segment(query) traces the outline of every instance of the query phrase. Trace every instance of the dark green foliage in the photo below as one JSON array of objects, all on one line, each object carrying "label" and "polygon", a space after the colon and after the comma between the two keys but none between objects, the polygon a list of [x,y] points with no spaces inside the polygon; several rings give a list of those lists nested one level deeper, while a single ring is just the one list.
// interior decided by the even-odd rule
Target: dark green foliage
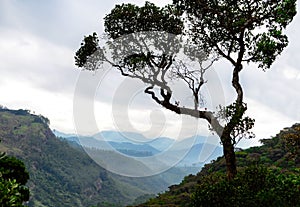
[{"label": "dark green foliage", "polygon": [[137,205],[141,203],[143,203],[150,199],[155,197],[155,195],[153,194],[147,194],[137,197],[133,203],[133,205]]},{"label": "dark green foliage", "polygon": [[244,102],[242,105],[236,104],[238,103],[234,103],[224,107],[219,106],[219,111],[215,114],[218,114],[216,116],[220,121],[224,121],[227,123],[232,122],[229,124],[233,125],[233,129],[230,136],[234,145],[238,143],[242,138],[248,138],[250,139],[255,137],[254,133],[250,131],[254,126],[255,120],[249,117],[248,116],[244,117],[244,114],[247,109],[247,106]]},{"label": "dark green foliage", "polygon": [[9,179],[7,180],[0,177],[0,206],[3,207],[14,207],[12,206],[19,207],[24,207],[23,202],[24,202],[28,200],[29,192],[27,195],[28,190],[29,189],[25,188],[18,183],[17,182],[14,178],[14,180]]},{"label": "dark green foliage", "polygon": [[96,33],[91,34],[93,35],[85,36],[83,41],[81,44],[81,48],[76,52],[75,59],[75,65],[79,67],[83,67],[86,62],[88,57],[92,55],[97,50],[98,42],[99,41]]},{"label": "dark green foliage", "polygon": [[283,140],[284,144],[284,145],[286,149],[287,150],[291,152],[291,156],[293,156],[295,160],[300,160],[300,124],[293,126],[292,130],[289,130],[283,131],[281,136]]},{"label": "dark green foliage", "polygon": [[269,169],[262,167],[250,167],[240,171],[238,175],[232,181],[228,182],[225,175],[221,173],[215,173],[202,177],[201,181],[196,185],[198,186],[196,190],[192,195],[192,206],[199,207],[203,206],[207,207],[210,206],[215,207],[219,206],[221,207],[226,206],[231,207],[252,206],[256,206],[260,207],[269,206],[279,207],[300,206],[300,175],[293,175],[283,174],[279,172],[274,172]]},{"label": "dark green foliage", "polygon": [[24,186],[27,182],[29,178],[29,175],[25,168],[25,166],[23,162],[14,157],[8,156],[6,156],[0,159],[0,169],[1,175],[3,179],[14,179],[19,183]]},{"label": "dark green foliage", "polygon": [[23,162],[13,157],[6,156],[5,154],[1,154],[0,159],[0,206],[3,207],[12,207],[10,206],[23,207],[24,202],[29,200],[29,189],[25,185],[29,179],[29,175],[25,168]]},{"label": "dark green foliage", "polygon": [[182,33],[183,24],[180,18],[179,18],[175,9],[169,5],[162,8],[155,6],[156,5],[147,1],[144,6],[140,7],[132,4],[128,4],[116,5],[114,9],[104,18],[105,22],[104,24],[105,28],[105,32],[110,36],[108,37],[115,39],[125,35],[139,32],[152,31],[162,31],[177,35]]},{"label": "dark green foliage", "polygon": [[[263,165],[267,167],[277,167],[286,171],[294,172],[294,170],[300,168],[300,163],[299,154],[294,154],[294,147],[290,147],[286,140],[292,139],[296,137],[300,136],[299,124],[296,124],[291,127],[283,130],[274,137],[270,139],[264,139],[260,140],[263,145],[258,147],[252,147],[248,149],[239,151],[236,152],[237,161],[237,165],[241,167],[245,166],[254,165]],[[212,164],[207,164],[202,168],[201,174],[207,174],[214,171],[220,171],[224,168],[225,164],[224,158],[220,157]]]}]

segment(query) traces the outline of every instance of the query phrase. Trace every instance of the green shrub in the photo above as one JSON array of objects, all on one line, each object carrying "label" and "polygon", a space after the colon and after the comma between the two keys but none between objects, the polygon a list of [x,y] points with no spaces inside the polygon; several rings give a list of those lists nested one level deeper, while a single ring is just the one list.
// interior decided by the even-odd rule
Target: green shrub
[{"label": "green shrub", "polygon": [[192,206],[198,207],[205,206],[220,206],[241,207],[254,206],[258,207],[263,206],[281,207],[288,206],[300,206],[300,176],[292,174],[282,174],[278,171],[276,171],[262,167],[249,167],[242,170],[233,181],[228,182],[225,174],[217,173],[213,173],[204,177],[203,178],[198,185],[197,190],[192,195]]},{"label": "green shrub", "polygon": [[24,202],[29,200],[29,189],[25,185],[28,179],[29,179],[29,175],[25,168],[24,163],[14,157],[4,156],[6,155],[2,153],[0,156],[0,207],[23,207]]}]

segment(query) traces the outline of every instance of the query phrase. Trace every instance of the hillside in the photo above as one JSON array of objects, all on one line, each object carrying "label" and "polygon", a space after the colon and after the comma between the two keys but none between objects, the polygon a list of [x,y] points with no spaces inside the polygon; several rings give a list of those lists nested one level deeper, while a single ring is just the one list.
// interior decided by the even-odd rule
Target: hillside
[{"label": "hillside", "polygon": [[0,145],[0,151],[5,151],[7,154],[15,156],[23,160],[30,175],[30,179],[27,185],[30,187],[31,197],[28,205],[38,207],[46,206],[48,207],[89,206],[93,205],[104,206],[112,206],[112,203],[121,206],[131,203],[138,197],[148,194],[153,194],[166,189],[168,183],[159,177],[152,177],[141,179],[135,179],[114,175],[108,172],[93,161],[81,148],[75,147],[71,147],[69,143],[56,138],[48,126],[49,121],[46,117],[31,114],[26,110],[16,110],[0,109],[0,138],[2,141]]},{"label": "hillside", "polygon": [[[263,146],[254,147],[236,152],[237,160],[237,165],[240,172],[244,172],[243,170],[250,166],[259,167],[259,166],[273,170],[278,173],[279,179],[284,175],[290,176],[293,179],[287,180],[294,184],[300,186],[300,124],[296,124],[291,127],[283,129],[282,131],[272,138],[268,139],[261,139]],[[220,157],[209,164],[206,164],[197,175],[190,175],[184,178],[184,180],[178,185],[170,186],[168,191],[145,203],[137,206],[142,207],[146,207],[150,206],[154,207],[159,206],[172,207],[181,206],[191,206],[192,198],[196,192],[199,192],[199,185],[204,186],[208,184],[204,182],[211,182],[215,183],[219,179],[223,179],[226,170],[224,157]],[[299,199],[288,194],[284,196],[291,196],[290,200],[295,199],[299,201]],[[283,193],[287,192],[289,188],[288,187],[281,192]],[[279,206],[284,205],[279,203],[274,205]],[[297,194],[299,197],[299,188]],[[236,206],[240,206],[237,203]]]}]

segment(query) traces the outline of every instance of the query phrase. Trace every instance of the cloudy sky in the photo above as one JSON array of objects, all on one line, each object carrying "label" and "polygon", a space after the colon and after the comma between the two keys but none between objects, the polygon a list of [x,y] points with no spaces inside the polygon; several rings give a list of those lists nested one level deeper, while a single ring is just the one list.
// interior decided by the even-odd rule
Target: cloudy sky
[{"label": "cloudy sky", "polygon": [[[207,123],[201,122],[195,124],[197,120],[178,116],[164,110],[151,102],[150,98],[142,93],[142,86],[137,83],[132,85],[113,72],[99,75],[92,73],[82,72],[74,66],[74,54],[79,47],[83,36],[90,34],[95,31],[99,34],[103,33],[103,17],[108,14],[115,4],[126,2],[142,5],[145,1],[87,0],[83,1],[63,0],[40,1],[34,0],[0,0],[0,9],[0,104],[13,109],[29,109],[37,114],[41,114],[49,118],[51,123],[51,128],[68,133],[78,132],[87,133],[94,133],[98,131],[115,129],[120,130],[142,132],[146,137],[167,136],[175,138],[190,136],[195,133],[207,134]],[[267,138],[278,133],[281,128],[290,126],[294,123],[300,121],[300,98],[299,94],[300,82],[300,69],[298,65],[300,58],[300,20],[297,15],[287,30],[290,44],[269,71],[263,72],[250,65],[241,73],[241,80],[244,88],[246,101],[248,105],[248,114],[256,120],[255,133],[258,138]],[[234,99],[233,89],[228,85],[230,81],[230,66],[222,62],[214,66],[216,79],[222,90],[226,103]],[[241,142],[241,146],[258,144],[257,139]],[[152,2],[162,5],[169,1],[156,0]],[[133,86],[131,92],[123,89]]]}]

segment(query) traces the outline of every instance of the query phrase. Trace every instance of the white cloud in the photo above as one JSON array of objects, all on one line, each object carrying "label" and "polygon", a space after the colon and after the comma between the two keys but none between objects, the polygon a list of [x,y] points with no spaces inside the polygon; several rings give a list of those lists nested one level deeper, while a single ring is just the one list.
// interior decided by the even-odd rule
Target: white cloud
[{"label": "white cloud", "polygon": [[64,131],[69,132],[75,131],[73,129],[72,96],[66,96],[66,94],[50,92],[41,90],[28,83],[24,82],[15,81],[11,79],[3,81],[0,88],[0,96],[1,104],[10,108],[15,109],[28,109],[37,114],[41,114],[49,118],[51,123],[51,127]]},{"label": "white cloud", "polygon": [[300,70],[294,69],[296,68],[288,67],[284,69],[283,70],[283,74],[285,78],[290,80],[293,79],[299,80],[300,78]]},{"label": "white cloud", "polygon": [[254,127],[252,131],[256,134],[256,138],[255,139],[245,140],[246,139],[242,140],[241,141],[238,145],[239,147],[243,147],[243,148],[254,145],[258,145],[260,144],[259,139],[270,138],[276,135],[282,129],[286,127],[288,127],[294,124],[295,120],[284,114],[279,111],[277,111],[266,105],[262,103],[257,100],[249,99],[248,98],[244,101],[246,101],[248,108],[246,115],[251,117],[255,119],[255,123]]},{"label": "white cloud", "polygon": [[4,49],[0,51],[1,76],[25,82],[29,82],[37,87],[49,90],[57,90],[64,91],[68,89],[70,92],[70,85],[74,84],[74,80],[77,76],[79,71],[76,71],[73,66],[73,52],[67,48],[52,44],[52,43],[33,35],[24,33],[20,36],[18,32],[14,31],[6,31],[0,30],[1,39],[0,40],[0,47]]}]

